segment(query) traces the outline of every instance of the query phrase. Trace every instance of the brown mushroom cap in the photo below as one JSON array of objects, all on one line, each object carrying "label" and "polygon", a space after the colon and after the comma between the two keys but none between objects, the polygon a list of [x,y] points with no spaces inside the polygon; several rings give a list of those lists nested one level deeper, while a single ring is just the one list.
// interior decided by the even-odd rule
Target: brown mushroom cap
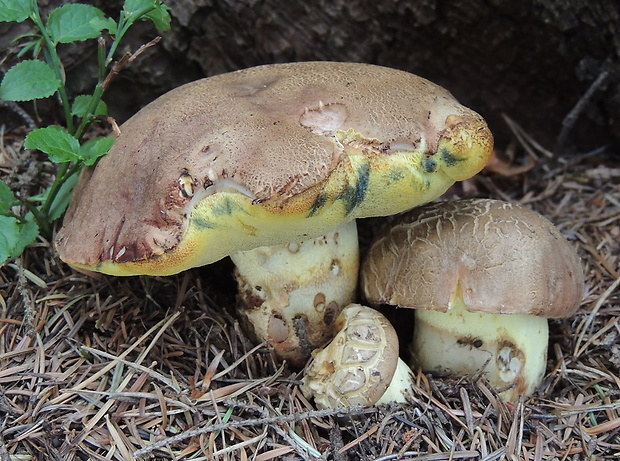
[{"label": "brown mushroom cap", "polygon": [[309,62],[262,66],[200,80],[175,89],[151,103],[120,127],[122,132],[110,152],[94,167],[83,172],[57,238],[57,248],[61,258],[72,265],[117,275],[149,274],[164,275],[213,262],[236,251],[323,235],[353,218],[393,214],[438,197],[454,182],[474,175],[485,165],[492,148],[492,137],[481,116],[462,106],[443,88],[406,72],[364,64],[324,62]]},{"label": "brown mushroom cap", "polygon": [[537,213],[519,205],[489,199],[475,199],[437,203],[412,210],[373,244],[363,264],[361,284],[366,297],[372,303],[444,311],[448,309],[454,296],[461,294],[467,311],[485,313],[532,314],[553,318],[568,317],[576,311],[582,299],[584,284],[583,270],[573,247],[552,223]]}]

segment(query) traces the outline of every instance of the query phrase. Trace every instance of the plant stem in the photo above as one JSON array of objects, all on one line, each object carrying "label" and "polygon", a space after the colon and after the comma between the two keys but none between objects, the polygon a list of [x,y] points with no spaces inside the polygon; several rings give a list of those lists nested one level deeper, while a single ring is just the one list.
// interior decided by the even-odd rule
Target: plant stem
[{"label": "plant stem", "polygon": [[[46,239],[50,240],[52,236],[52,231],[51,224],[44,213],[36,206],[30,202],[26,200],[20,199],[21,203],[32,213],[39,228],[40,234],[42,234]],[[14,217],[21,223],[26,222],[26,219],[16,215],[11,215]]]},{"label": "plant stem", "polygon": [[42,204],[41,211],[46,218],[49,216],[49,212],[57,194],[64,181],[64,178],[69,167],[69,163],[63,163],[59,165],[56,176],[50,188],[44,204]]},{"label": "plant stem", "polygon": [[80,140],[85,131],[91,122],[90,114],[93,114],[102,97],[105,90],[102,85],[102,83],[98,83],[91,97],[91,100],[85,116],[82,118],[80,123],[74,134],[74,137],[79,140]]},{"label": "plant stem", "polygon": [[104,54],[105,47],[100,45],[98,53],[98,83],[92,95],[89,107],[88,106],[87,114],[81,121],[73,136],[80,141],[80,139],[91,122],[89,114],[93,114],[106,89],[103,85],[104,77],[106,68],[112,61],[117,48],[123,37],[136,20],[154,9],[154,7],[146,7],[136,13],[128,16],[126,12],[121,11],[116,34],[105,59]]},{"label": "plant stem", "polygon": [[138,19],[156,8],[148,6],[130,15],[128,15],[125,11],[121,11],[116,34],[105,61],[106,66],[110,64],[112,61],[117,48],[124,35],[137,19]]},{"label": "plant stem", "polygon": [[75,174],[79,173],[84,166],[81,162],[75,164],[67,171],[62,179],[63,183],[67,181],[69,178]]},{"label": "plant stem", "polygon": [[27,220],[21,216],[16,214],[9,211],[9,212],[2,213],[0,216],[6,217],[10,217],[15,219],[20,223],[21,223]]},{"label": "plant stem", "polygon": [[58,91],[62,104],[67,125],[67,128],[70,133],[73,131],[73,121],[70,109],[70,105],[64,82],[64,77],[61,70],[61,62],[56,50],[56,47],[49,34],[42,20],[38,6],[36,1],[33,1],[34,5],[31,19],[35,24],[41,33],[46,45],[46,48],[49,54],[49,62],[48,63],[61,83],[58,89]]},{"label": "plant stem", "polygon": [[104,37],[99,37],[98,42],[98,82],[99,84],[104,80],[106,67],[105,63],[106,55],[106,45]]},{"label": "plant stem", "polygon": [[50,212],[61,188],[71,176],[78,174],[83,167],[83,163],[78,162],[72,165],[69,163],[64,163],[59,166],[56,177],[49,190],[44,204],[38,208],[27,202],[25,203],[27,207],[34,215],[42,234],[49,239],[52,235],[52,221],[50,218]]},{"label": "plant stem", "polygon": [[[64,79],[61,70],[61,62],[56,50],[56,48],[42,20],[36,0],[33,0],[33,12],[31,16],[32,20],[40,31],[46,45],[50,66],[54,71],[61,83],[58,91],[62,103],[68,130],[71,134],[73,130],[73,119],[71,115],[68,97],[64,83]],[[65,163],[59,166],[54,180],[51,186],[45,201],[40,209],[33,205],[26,202],[26,207],[32,212],[39,227],[41,234],[50,239],[52,235],[52,227],[49,218],[49,212],[54,201],[63,182],[63,178],[69,165]]]}]

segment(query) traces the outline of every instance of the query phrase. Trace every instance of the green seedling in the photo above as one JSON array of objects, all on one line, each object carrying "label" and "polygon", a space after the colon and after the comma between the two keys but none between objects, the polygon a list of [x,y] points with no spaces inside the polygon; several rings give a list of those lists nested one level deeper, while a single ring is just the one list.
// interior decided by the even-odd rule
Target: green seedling
[{"label": "green seedling", "polygon": [[[35,27],[35,32],[15,38],[21,46],[18,58],[31,54],[33,59],[24,59],[7,71],[0,85],[0,99],[13,102],[31,101],[56,95],[62,104],[65,126],[53,125],[33,130],[25,139],[24,148],[38,150],[48,155],[50,161],[58,165],[54,182],[41,194],[30,197],[17,197],[5,182],[0,181],[0,265],[12,257],[19,257],[26,247],[40,236],[51,239],[53,222],[62,216],[68,204],[79,173],[85,165],[92,165],[111,148],[115,139],[108,137],[84,139],[89,127],[99,117],[107,115],[107,106],[101,99],[113,79],[123,66],[156,40],[147,45],[133,55],[126,55],[114,63],[115,53],[121,41],[132,25],[141,20],[149,20],[160,30],[167,30],[170,26],[169,8],[159,0],[126,0],[117,21],[105,16],[103,11],[93,6],[79,3],[63,5],[52,10],[44,22],[36,0],[0,0],[0,22],[17,22],[31,21]],[[57,52],[58,46],[98,38],[98,82],[92,93],[72,97],[68,94],[62,63]]]}]

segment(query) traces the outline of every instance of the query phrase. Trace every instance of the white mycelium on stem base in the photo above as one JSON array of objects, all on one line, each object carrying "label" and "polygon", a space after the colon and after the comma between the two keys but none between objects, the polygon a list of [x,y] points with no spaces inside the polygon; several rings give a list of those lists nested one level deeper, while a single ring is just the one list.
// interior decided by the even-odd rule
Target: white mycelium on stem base
[{"label": "white mycelium on stem base", "polygon": [[501,201],[479,199],[437,203],[412,210],[390,229],[378,238],[371,247],[362,269],[361,286],[367,300],[373,304],[385,304],[416,309],[416,322],[412,347],[414,358],[426,372],[469,374],[484,372],[495,387],[509,389],[502,393],[504,399],[514,401],[521,395],[529,395],[539,386],[545,370],[548,335],[546,319],[568,317],[576,311],[582,298],[584,278],[579,258],[564,236],[546,219],[532,210]]}]

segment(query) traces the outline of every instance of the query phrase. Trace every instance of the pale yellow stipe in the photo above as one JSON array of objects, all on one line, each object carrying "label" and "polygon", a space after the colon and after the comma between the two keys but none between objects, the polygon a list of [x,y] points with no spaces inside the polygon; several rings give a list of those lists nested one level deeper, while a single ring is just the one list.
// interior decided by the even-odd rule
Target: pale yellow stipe
[{"label": "pale yellow stipe", "polygon": [[415,321],[414,338],[411,348],[414,359],[423,371],[458,375],[484,373],[492,386],[500,389],[512,386],[501,394],[502,398],[516,403],[521,395],[529,396],[539,387],[545,373],[548,339],[548,322],[546,318],[533,315],[515,314],[496,314],[468,312],[461,296],[457,294],[453,299],[447,312],[419,309],[415,310]]}]

